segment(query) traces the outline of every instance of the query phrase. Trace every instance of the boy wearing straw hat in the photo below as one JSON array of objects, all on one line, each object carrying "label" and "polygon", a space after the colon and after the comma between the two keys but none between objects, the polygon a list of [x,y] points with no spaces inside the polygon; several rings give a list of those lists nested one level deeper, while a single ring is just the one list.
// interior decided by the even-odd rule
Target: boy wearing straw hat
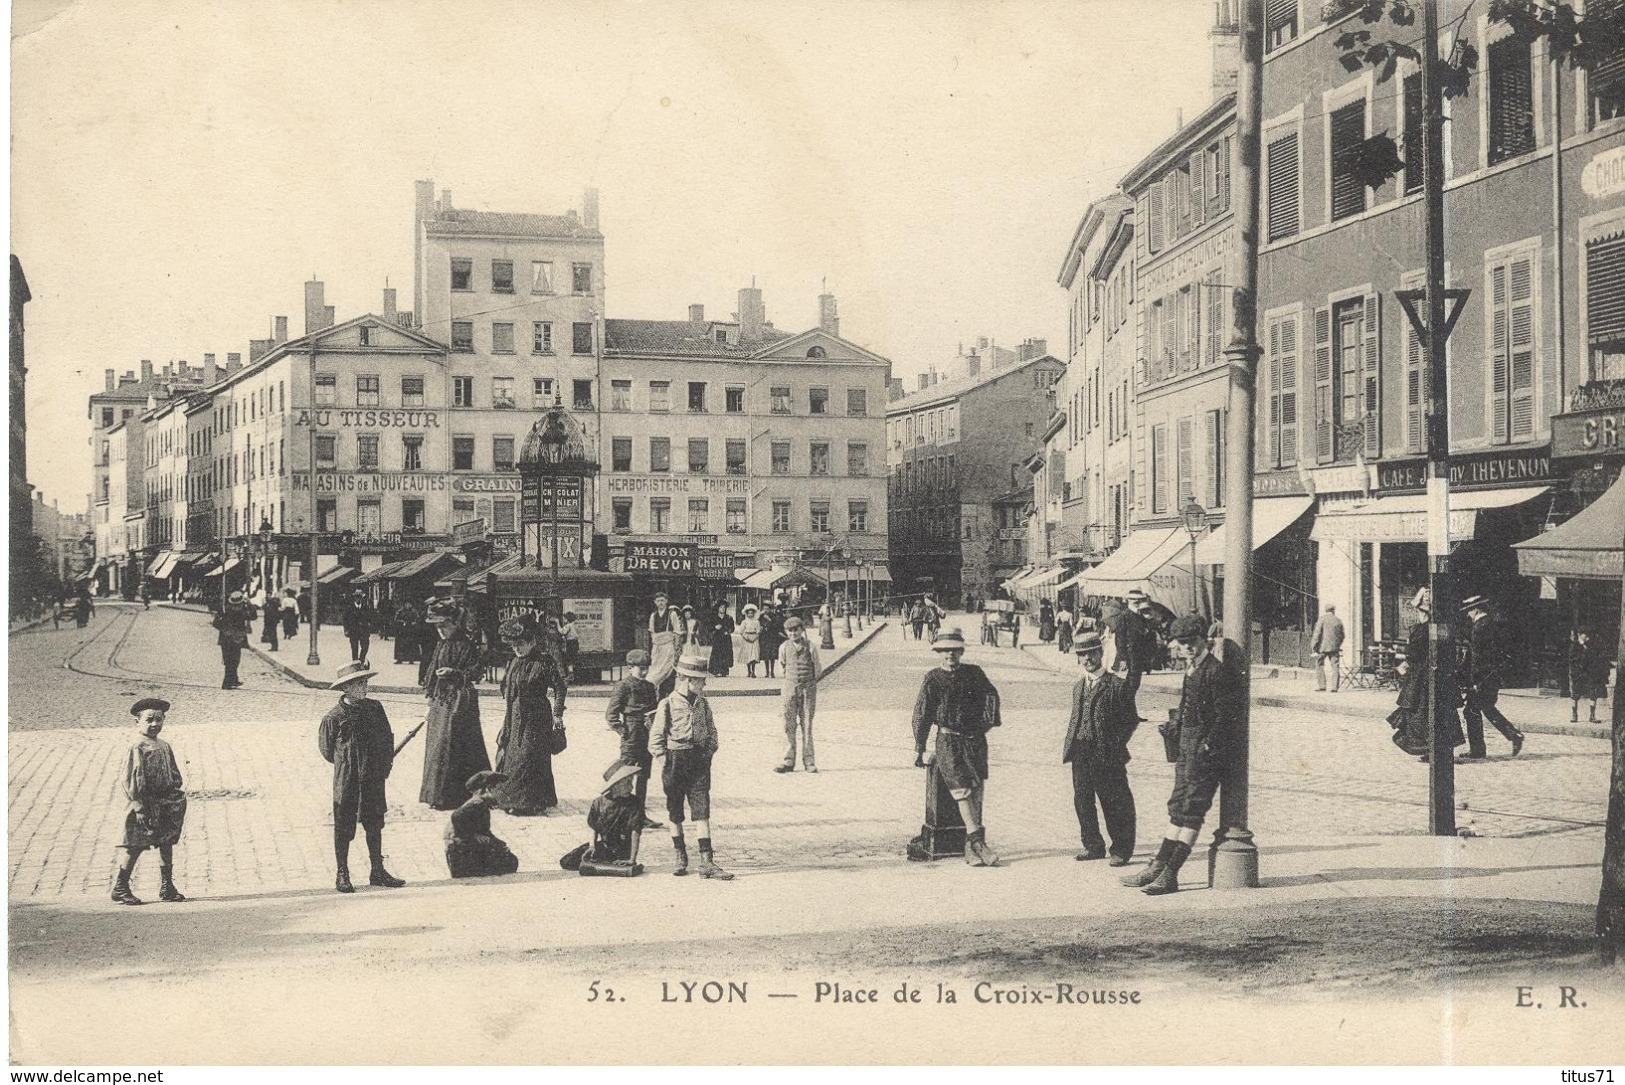
[{"label": "boy wearing straw hat", "polygon": [[[926,674],[914,709],[913,728],[917,753],[916,762],[937,774],[956,803],[966,828],[967,862],[979,866],[997,866],[998,857],[987,844],[982,814],[986,780],[989,774],[987,732],[1001,723],[998,692],[981,668],[961,661],[966,645],[960,628],[950,626],[936,636],[931,646],[942,662]],[[931,755],[925,752],[934,729],[936,739]]]},{"label": "boy wearing straw hat", "polygon": [[658,704],[650,729],[649,750],[652,756],[663,759],[662,778],[677,864],[674,875],[688,874],[688,856],[684,835],[685,804],[694,821],[699,845],[701,877],[718,880],[731,880],[733,876],[714,863],[710,822],[711,763],[718,746],[717,732],[704,689],[708,674],[708,660],[702,651],[691,647],[683,653],[676,665],[676,689]]},{"label": "boy wearing straw hat", "polygon": [[336,871],[335,889],[341,893],[354,893],[348,866],[349,851],[358,821],[363,828],[371,862],[369,882],[374,886],[397,888],[406,883],[390,874],[383,865],[382,832],[387,804],[386,785],[395,754],[394,737],[383,705],[368,697],[370,678],[376,674],[364,661],[352,661],[342,666],[330,688],[341,691],[339,702],[322,718],[317,742],[323,758],[334,766],[333,806]]}]

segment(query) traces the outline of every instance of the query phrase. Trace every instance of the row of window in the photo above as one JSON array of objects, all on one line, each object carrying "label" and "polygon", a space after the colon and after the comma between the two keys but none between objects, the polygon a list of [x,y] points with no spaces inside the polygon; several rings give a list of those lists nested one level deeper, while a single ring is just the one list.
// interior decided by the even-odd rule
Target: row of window
[{"label": "row of window", "polygon": [[[494,293],[516,293],[515,262],[509,259],[491,259],[489,266],[489,290]],[[554,261],[530,261],[529,293],[547,295],[555,293]],[[474,262],[472,258],[452,256],[450,260],[450,288],[454,291],[472,291],[476,289],[474,281]],[[593,289],[593,265],[588,262],[573,262],[571,266],[570,293],[578,295],[592,294]]]},{"label": "row of window", "polygon": [[917,491],[928,493],[939,490],[951,489],[958,484],[956,457],[953,453],[945,456],[926,457],[894,464],[889,484],[893,496],[913,493]]},{"label": "row of window", "polygon": [[[672,471],[672,443],[669,437],[649,437],[648,442],[648,460],[643,469],[651,473],[664,473]],[[805,474],[812,476],[832,475],[832,442],[809,441]],[[724,474],[743,475],[748,473],[747,442],[744,438],[726,438],[724,442]],[[706,474],[710,472],[711,439],[700,437],[687,439],[688,474]],[[634,471],[634,439],[630,437],[612,437],[611,469],[614,473]],[[846,444],[846,475],[856,477],[867,476],[869,472],[868,444],[849,440]],[[792,441],[774,439],[770,444],[770,473],[776,475],[792,475]]]},{"label": "row of window", "polygon": [[1178,241],[1228,212],[1230,208],[1232,137],[1226,135],[1185,157],[1149,188],[1140,201],[1139,220],[1145,223],[1146,251],[1154,255],[1174,246]]},{"label": "row of window", "polygon": [[[686,520],[674,520],[673,499],[661,497],[647,498],[641,523],[634,522],[635,508],[643,499],[612,498],[612,532],[619,534],[641,533],[656,534],[715,534],[711,501],[707,498],[686,498]],[[770,502],[770,531],[775,534],[788,534],[804,530],[812,534],[826,534],[834,530],[836,512],[830,500],[813,499],[806,504],[806,529],[797,526],[796,503],[789,499],[772,498]],[[723,505],[723,534],[748,535],[748,504],[745,498],[727,498]],[[868,533],[869,502],[862,500],[846,501],[846,532]]]},{"label": "row of window", "polygon": [[[1164,422],[1151,427],[1149,461],[1151,514],[1178,514],[1194,500],[1211,510],[1224,506],[1224,478],[1227,411],[1209,410],[1199,417],[1185,416],[1171,422],[1173,446],[1170,450],[1170,423]],[[1199,481],[1194,471],[1198,440],[1205,469]]]},{"label": "row of window", "polygon": [[[673,381],[649,381],[645,409],[652,414],[673,411]],[[709,394],[710,384],[702,381],[688,381],[686,385],[686,410],[690,413],[708,413],[715,405]],[[616,412],[630,412],[636,409],[632,379],[611,380],[609,410]],[[769,386],[769,414],[795,414],[795,395],[791,386]],[[831,413],[831,389],[824,386],[807,387],[807,414],[812,415],[827,415]],[[722,406],[725,413],[746,413],[746,386],[725,386]],[[867,417],[867,389],[849,387],[846,391],[846,415],[852,417]]]},{"label": "row of window", "polygon": [[[491,322],[488,352],[492,354],[518,354],[514,322]],[[450,347],[453,352],[467,353],[476,351],[474,321],[453,319],[450,323]],[[537,355],[555,355],[553,321],[533,321],[529,353]],[[570,351],[575,355],[592,355],[594,351],[594,324],[590,322],[572,322]]]},{"label": "row of window", "polygon": [[930,410],[914,412],[888,420],[888,441],[893,448],[911,447],[917,444],[953,443],[958,440],[960,410],[958,403],[950,403]]}]

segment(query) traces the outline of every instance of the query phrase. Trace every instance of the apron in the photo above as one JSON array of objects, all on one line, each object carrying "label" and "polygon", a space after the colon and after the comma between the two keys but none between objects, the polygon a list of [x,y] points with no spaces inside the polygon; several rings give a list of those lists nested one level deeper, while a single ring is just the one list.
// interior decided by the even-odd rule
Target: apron
[{"label": "apron", "polygon": [[658,687],[665,680],[674,674],[679,650],[679,635],[670,630],[671,611],[669,608],[665,615],[659,616],[651,614],[650,621],[651,644],[650,648],[651,660],[650,670],[646,680]]}]

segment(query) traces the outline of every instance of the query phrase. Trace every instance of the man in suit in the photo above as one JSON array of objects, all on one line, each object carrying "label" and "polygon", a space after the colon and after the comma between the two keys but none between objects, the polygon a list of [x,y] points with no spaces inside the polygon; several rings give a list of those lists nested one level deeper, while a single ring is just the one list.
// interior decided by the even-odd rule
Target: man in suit
[{"label": "man in suit", "polygon": [[1462,609],[1471,620],[1467,641],[1464,713],[1469,749],[1463,760],[1483,760],[1487,755],[1483,725],[1485,717],[1511,744],[1511,753],[1515,758],[1523,748],[1524,736],[1496,707],[1503,678],[1504,651],[1499,634],[1489,612],[1489,604],[1483,595],[1474,595],[1464,600]]},{"label": "man in suit", "polygon": [[1063,748],[1063,763],[1071,765],[1075,807],[1083,850],[1074,857],[1080,861],[1098,860],[1108,855],[1095,808],[1097,799],[1111,838],[1109,866],[1127,865],[1135,846],[1136,812],[1125,769],[1130,757],[1127,746],[1139,722],[1124,679],[1107,671],[1103,664],[1103,643],[1100,634],[1087,631],[1077,639],[1074,650],[1082,665],[1083,675],[1073,690],[1072,710]]},{"label": "man in suit", "polygon": [[1326,692],[1329,673],[1331,692],[1336,693],[1340,687],[1340,667],[1342,646],[1345,638],[1345,627],[1335,612],[1335,606],[1328,605],[1314,627],[1311,636],[1311,651],[1316,657],[1317,692]]},{"label": "man in suit", "polygon": [[1174,787],[1168,803],[1170,826],[1156,856],[1144,870],[1123,880],[1125,886],[1138,887],[1150,896],[1172,893],[1178,890],[1177,874],[1190,852],[1218,790],[1228,763],[1235,756],[1238,725],[1244,706],[1237,671],[1221,662],[1212,652],[1205,619],[1188,614],[1173,622],[1170,639],[1187,662],[1179,709],[1178,748]]},{"label": "man in suit", "polygon": [[224,671],[222,689],[235,689],[242,685],[238,672],[242,653],[248,642],[254,612],[248,605],[242,592],[236,591],[231,593],[226,604],[213,621],[218,632],[217,642],[220,647]]}]

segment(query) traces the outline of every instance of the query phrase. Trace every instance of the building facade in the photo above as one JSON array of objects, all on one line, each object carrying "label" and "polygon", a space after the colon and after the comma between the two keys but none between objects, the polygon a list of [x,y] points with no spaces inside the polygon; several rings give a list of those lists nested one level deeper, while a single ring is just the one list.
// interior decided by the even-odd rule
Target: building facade
[{"label": "building facade", "polygon": [[[1336,40],[1348,18],[1326,21],[1319,4],[1282,5],[1273,22],[1265,60],[1263,245],[1260,262],[1259,472],[1290,479],[1315,496],[1313,593],[1319,605],[1336,604],[1359,645],[1403,637],[1417,616],[1408,603],[1427,578],[1423,352],[1395,292],[1422,287],[1425,256],[1421,166],[1422,117],[1420,73],[1403,61],[1390,79],[1342,67]],[[1568,625],[1607,619],[1587,609],[1597,593],[1519,576],[1511,546],[1584,507],[1608,481],[1576,460],[1553,456],[1553,420],[1578,391],[1623,375],[1625,287],[1625,55],[1591,74],[1566,68],[1465,0],[1442,3],[1441,24],[1459,20],[1480,61],[1464,95],[1450,100],[1444,133],[1447,285],[1470,292],[1447,345],[1453,482],[1451,533],[1462,592],[1490,594],[1507,610],[1536,618],[1531,655],[1554,667]],[[1392,132],[1404,168],[1379,187],[1364,184],[1357,169],[1365,140]]]},{"label": "building facade", "polygon": [[933,592],[947,605],[961,605],[968,596],[984,600],[1026,563],[1026,540],[1005,536],[995,517],[994,501],[1026,482],[1021,465],[1042,443],[1042,434],[1055,409],[1055,385],[1064,372],[1064,364],[1047,354],[1026,361],[945,380],[888,403],[886,437],[889,465],[891,568],[900,593]]}]

